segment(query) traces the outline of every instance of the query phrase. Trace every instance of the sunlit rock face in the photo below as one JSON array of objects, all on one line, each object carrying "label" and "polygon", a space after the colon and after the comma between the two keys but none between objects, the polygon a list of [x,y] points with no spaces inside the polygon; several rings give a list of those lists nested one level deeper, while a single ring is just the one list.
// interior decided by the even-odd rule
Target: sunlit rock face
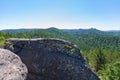
[{"label": "sunlit rock face", "polygon": [[26,66],[23,64],[21,60],[17,55],[10,51],[4,49],[0,49],[0,80],[26,80],[28,71],[27,70]]},{"label": "sunlit rock face", "polygon": [[29,72],[28,79],[29,80],[99,80],[98,76],[94,73],[91,70],[91,69],[86,66],[85,61],[82,56],[80,52],[78,47],[75,45],[69,42],[63,40],[55,39],[45,39],[41,38],[35,39],[15,39],[11,38],[13,39],[9,39],[6,41],[6,45],[5,48],[10,50],[18,55],[19,55],[22,60],[27,66]]}]

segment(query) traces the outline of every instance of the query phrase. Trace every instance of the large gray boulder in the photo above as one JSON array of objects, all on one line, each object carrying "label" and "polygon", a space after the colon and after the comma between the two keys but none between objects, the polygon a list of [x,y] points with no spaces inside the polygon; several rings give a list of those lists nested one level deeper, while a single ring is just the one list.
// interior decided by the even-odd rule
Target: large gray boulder
[{"label": "large gray boulder", "polygon": [[82,56],[80,52],[78,47],[75,45],[69,42],[63,40],[55,39],[20,39],[15,39],[11,38],[13,39],[8,39],[6,42],[6,48],[12,51],[18,55],[19,55],[22,60],[27,66],[29,73],[28,80],[99,80],[98,76],[93,72],[91,70],[85,63],[85,61]]},{"label": "large gray boulder", "polygon": [[17,55],[10,51],[4,49],[0,49],[0,80],[26,80],[27,76],[27,69],[25,65],[23,64],[21,60]]}]

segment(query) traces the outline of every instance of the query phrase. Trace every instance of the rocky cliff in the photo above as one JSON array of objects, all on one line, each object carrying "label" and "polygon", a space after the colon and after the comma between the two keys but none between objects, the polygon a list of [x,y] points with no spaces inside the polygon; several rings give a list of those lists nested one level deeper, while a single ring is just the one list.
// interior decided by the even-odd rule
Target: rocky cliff
[{"label": "rocky cliff", "polygon": [[20,58],[15,54],[10,51],[4,49],[0,49],[0,80],[26,80],[27,76],[27,70],[26,66],[22,63]]},{"label": "rocky cliff", "polygon": [[85,61],[82,56],[80,52],[78,47],[75,45],[69,42],[63,40],[55,39],[40,39],[42,38],[36,39],[15,39],[11,38],[13,39],[9,39],[6,41],[6,45],[5,48],[10,50],[19,56],[26,65],[27,67],[29,72],[28,76],[28,80],[99,80],[98,76],[93,72],[91,70],[85,63]]}]

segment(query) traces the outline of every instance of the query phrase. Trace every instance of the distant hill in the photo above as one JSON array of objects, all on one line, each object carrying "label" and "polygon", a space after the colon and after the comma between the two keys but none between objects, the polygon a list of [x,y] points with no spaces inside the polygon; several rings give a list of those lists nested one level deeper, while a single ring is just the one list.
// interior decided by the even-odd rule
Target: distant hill
[{"label": "distant hill", "polygon": [[4,29],[6,30],[1,30],[2,32],[6,32],[12,34],[17,33],[26,32],[36,30],[38,29]]},{"label": "distant hill", "polygon": [[32,31],[41,30],[45,30],[51,32],[62,32],[60,31],[72,34],[94,34],[107,35],[120,36],[120,30],[116,31],[115,30],[111,31],[101,31],[94,28],[86,29],[59,29],[52,27],[51,28],[45,29],[38,29],[40,28],[36,29],[11,29],[1,30],[4,32],[11,33],[9,34],[19,33]]},{"label": "distant hill", "polygon": [[115,31],[102,31],[97,29],[91,28],[89,29],[65,29],[62,31],[74,34],[96,34],[103,35],[107,35],[120,36],[120,31],[119,30],[117,31],[113,30]]},{"label": "distant hill", "polygon": [[105,32],[111,35],[118,36],[120,36],[120,30],[115,30],[111,31],[107,31]]}]

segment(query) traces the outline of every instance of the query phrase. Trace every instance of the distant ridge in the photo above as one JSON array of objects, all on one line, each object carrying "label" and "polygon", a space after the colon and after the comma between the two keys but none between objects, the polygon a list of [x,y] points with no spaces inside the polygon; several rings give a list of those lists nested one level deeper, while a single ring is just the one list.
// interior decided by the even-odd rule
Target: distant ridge
[{"label": "distant ridge", "polygon": [[6,30],[2,30],[0,31],[6,32],[11,34],[16,33],[26,32],[31,31],[36,29],[4,29]]},{"label": "distant ridge", "polygon": [[2,32],[6,32],[12,34],[16,33],[20,33],[32,31],[38,30],[36,31],[41,30],[39,31],[44,30],[50,32],[57,32],[55,33],[59,32],[59,33],[63,32],[73,34],[94,34],[107,35],[119,36],[120,34],[120,30],[116,30],[104,31],[99,30],[94,28],[86,29],[58,29],[54,27],[50,27],[52,28],[43,29],[39,28],[27,29],[9,29],[1,30]]}]

